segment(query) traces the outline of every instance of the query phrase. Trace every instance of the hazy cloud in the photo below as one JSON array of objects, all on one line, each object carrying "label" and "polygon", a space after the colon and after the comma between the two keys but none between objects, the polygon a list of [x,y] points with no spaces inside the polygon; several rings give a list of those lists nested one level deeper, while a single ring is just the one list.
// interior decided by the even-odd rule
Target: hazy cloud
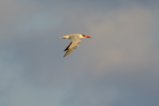
[{"label": "hazy cloud", "polygon": [[[158,28],[158,15],[156,6],[158,2],[154,0],[150,2],[150,1],[123,0],[117,1],[107,0],[103,2],[96,1],[92,2],[74,1],[70,2],[62,0],[33,0],[2,0],[0,3],[0,12],[1,16],[0,21],[0,79],[0,105],[7,106],[44,106],[53,106],[51,105],[60,106],[121,106],[127,105],[138,106],[147,106],[159,104],[158,100],[159,96],[158,92],[159,86],[158,82],[159,78],[158,65],[159,59],[158,38]],[[80,47],[72,55],[67,58],[63,59],[63,50],[68,42],[58,38],[66,33],[83,33],[93,35],[92,39],[83,41]]]}]

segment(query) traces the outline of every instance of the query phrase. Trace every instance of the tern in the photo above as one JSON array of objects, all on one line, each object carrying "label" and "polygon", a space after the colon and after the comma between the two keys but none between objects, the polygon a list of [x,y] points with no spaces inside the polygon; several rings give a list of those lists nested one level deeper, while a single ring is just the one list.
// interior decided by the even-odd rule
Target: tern
[{"label": "tern", "polygon": [[82,39],[87,38],[92,38],[92,37],[87,35],[81,34],[69,34],[64,36],[61,38],[66,39],[71,40],[71,41],[67,47],[66,47],[64,51],[65,51],[65,53],[63,57],[65,57],[70,54],[79,46]]}]

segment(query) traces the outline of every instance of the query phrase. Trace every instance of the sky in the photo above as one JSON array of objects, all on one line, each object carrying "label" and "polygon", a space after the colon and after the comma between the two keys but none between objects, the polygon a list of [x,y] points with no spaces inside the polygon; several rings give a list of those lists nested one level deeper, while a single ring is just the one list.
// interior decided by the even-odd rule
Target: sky
[{"label": "sky", "polygon": [[[81,1],[73,0],[1,0],[0,3],[0,81],[0,106],[158,106],[159,104],[158,97],[159,99],[159,54],[159,29],[158,31],[159,23],[159,0],[108,0],[102,1],[96,0],[92,1],[86,0]],[[61,36],[71,33],[81,33],[92,36],[94,38],[83,40],[80,47],[71,55],[63,59],[64,52],[63,51],[70,41],[61,39]]]}]

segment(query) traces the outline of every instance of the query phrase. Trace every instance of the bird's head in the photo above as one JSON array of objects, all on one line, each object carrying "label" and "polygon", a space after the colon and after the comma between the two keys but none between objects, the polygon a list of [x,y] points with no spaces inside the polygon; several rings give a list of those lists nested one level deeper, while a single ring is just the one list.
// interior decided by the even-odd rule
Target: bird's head
[{"label": "bird's head", "polygon": [[82,38],[92,38],[92,36],[82,34]]}]

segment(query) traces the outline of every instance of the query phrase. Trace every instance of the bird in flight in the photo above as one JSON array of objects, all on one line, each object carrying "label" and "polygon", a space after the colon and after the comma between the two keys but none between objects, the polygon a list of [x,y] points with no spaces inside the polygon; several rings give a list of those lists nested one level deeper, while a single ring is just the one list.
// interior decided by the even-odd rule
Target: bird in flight
[{"label": "bird in flight", "polygon": [[71,41],[67,47],[66,47],[64,51],[65,51],[65,53],[63,57],[65,57],[73,52],[75,48],[76,49],[78,47],[82,39],[86,38],[90,38],[92,37],[87,35],[81,34],[69,34],[64,36],[61,38],[66,39],[71,40]]}]

